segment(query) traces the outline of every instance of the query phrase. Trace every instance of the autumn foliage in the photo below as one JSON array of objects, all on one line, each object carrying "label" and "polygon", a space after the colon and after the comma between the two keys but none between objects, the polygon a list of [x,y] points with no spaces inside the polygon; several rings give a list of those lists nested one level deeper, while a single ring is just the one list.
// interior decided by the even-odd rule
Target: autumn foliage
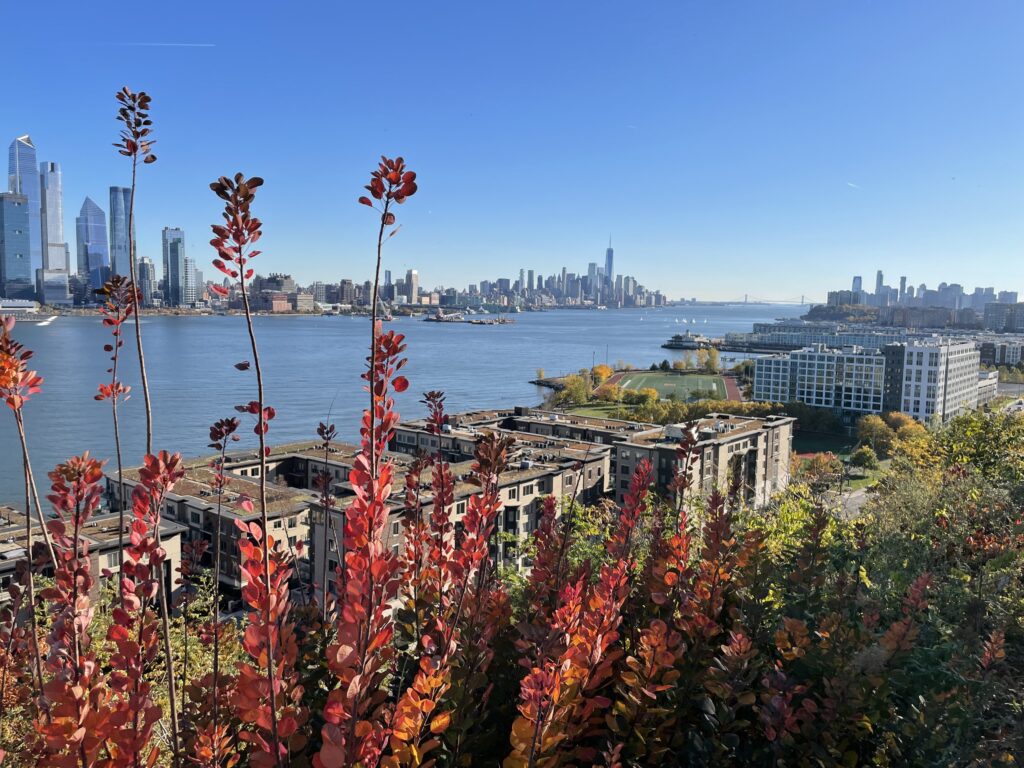
[{"label": "autumn foliage", "polygon": [[[389,446],[399,419],[393,396],[407,389],[405,338],[370,323],[360,447],[347,480],[355,494],[348,507],[335,504],[328,475],[318,477],[320,509],[339,522],[337,568],[301,582],[296,552],[267,529],[266,435],[276,411],[265,402],[255,328],[245,307],[253,359],[234,366],[256,374],[255,400],[245,394],[236,410],[254,418],[261,462],[260,497],[238,502],[251,519],[237,521],[244,613],[237,622],[221,614],[218,590],[206,614],[196,600],[207,544],[193,544],[180,572],[181,600],[171,604],[161,511],[186,472],[180,455],[163,451],[144,455],[129,502],[116,589],[102,592],[83,530],[102,505],[104,464],[84,453],[53,469],[45,537],[21,561],[0,619],[0,737],[4,765],[274,767],[522,766],[805,765],[1013,765],[1024,748],[1022,667],[1024,663],[1024,469],[1021,424],[975,413],[915,440],[913,452],[898,453],[862,518],[841,518],[822,494],[797,484],[762,510],[748,509],[737,486],[710,489],[692,484],[696,436],[685,432],[671,469],[641,461],[606,531],[595,535],[587,519],[597,513],[568,494],[531,506],[531,534],[507,545],[521,548],[526,571],[511,570],[498,555],[514,437],[496,432],[479,437],[471,472],[456,478],[442,449],[416,457],[399,488]],[[251,210],[262,179],[237,174],[211,185],[225,205],[224,222],[213,229],[217,268],[245,289],[262,226]],[[396,206],[417,192],[416,177],[401,159],[383,158],[360,201],[379,213],[378,257]],[[0,394],[18,418],[25,398],[46,395],[7,321],[0,336]],[[220,571],[220,521],[230,483],[225,451],[238,437],[239,419],[225,417],[210,427],[214,567]],[[171,612],[194,628],[216,657],[212,674],[180,675],[169,631]],[[107,324],[120,348],[120,328],[136,303],[126,282],[108,287]],[[424,395],[427,430],[439,438],[449,422],[443,393]],[[115,400],[127,393],[113,370],[99,397]],[[475,486],[464,511],[454,511],[457,482]],[[338,435],[331,424],[317,429],[325,456]],[[228,668],[217,662],[229,638],[241,649]],[[388,528],[397,513],[403,533],[400,546],[390,546]]]}]

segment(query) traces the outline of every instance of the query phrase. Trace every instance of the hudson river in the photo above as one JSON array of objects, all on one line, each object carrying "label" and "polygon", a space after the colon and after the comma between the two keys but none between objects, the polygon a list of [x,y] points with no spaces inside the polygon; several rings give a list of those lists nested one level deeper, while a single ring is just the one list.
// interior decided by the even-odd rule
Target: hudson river
[{"label": "hudson river", "polygon": [[[444,390],[449,410],[539,404],[548,391],[528,383],[542,367],[548,376],[572,372],[597,362],[627,362],[640,368],[683,353],[659,348],[671,335],[690,329],[713,337],[732,331],[750,331],[752,323],[799,315],[803,308],[791,305],[731,305],[595,311],[563,310],[516,314],[516,324],[492,326],[428,323],[419,318],[399,318],[384,327],[406,334],[410,389],[397,397],[397,407],[404,417],[422,416],[421,392]],[[208,426],[219,418],[238,415],[242,420],[240,449],[255,445],[252,416],[236,414],[232,406],[256,399],[255,373],[235,370],[234,363],[251,359],[242,316],[192,317],[143,317],[143,333],[155,419],[155,447],[194,456],[207,453]],[[268,435],[270,443],[314,439],[318,421],[332,420],[343,439],[354,442],[365,398],[361,378],[370,326],[367,318],[339,317],[256,317],[256,330],[265,377],[267,403],[277,410]],[[57,462],[85,450],[114,464],[110,404],[93,400],[99,383],[107,380],[108,355],[101,348],[112,338],[97,317],[61,317],[45,327],[22,323],[15,328],[15,337],[36,353],[31,365],[46,381],[26,407],[25,415],[34,470],[43,496],[50,485],[46,474]],[[125,466],[138,465],[144,449],[144,418],[133,334],[129,325],[120,365],[123,381],[133,387],[131,399],[119,409]],[[12,413],[3,407],[0,424],[0,502],[24,507],[20,451]]]}]

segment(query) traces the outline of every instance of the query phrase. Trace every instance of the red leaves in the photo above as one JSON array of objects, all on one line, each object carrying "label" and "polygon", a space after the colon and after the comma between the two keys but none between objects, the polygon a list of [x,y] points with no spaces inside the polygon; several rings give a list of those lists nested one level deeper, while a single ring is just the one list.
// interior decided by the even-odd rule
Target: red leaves
[{"label": "red leaves", "polygon": [[151,149],[156,140],[150,138],[152,131],[152,121],[149,117],[149,109],[152,98],[144,92],[135,93],[124,86],[115,96],[120,105],[116,118],[125,125],[120,134],[121,141],[112,145],[124,156],[130,156],[134,160],[141,156],[143,164],[150,164],[156,161],[156,156],[152,154]]},{"label": "red leaves", "polygon": [[13,317],[6,317],[0,334],[0,396],[13,411],[19,411],[30,396],[41,391],[42,377],[37,376],[35,371],[28,370],[27,364],[33,353],[14,340],[11,334],[15,325]]},{"label": "red leaves", "polygon": [[[260,220],[251,214],[251,206],[255,196],[255,190],[264,183],[262,178],[256,177],[247,178],[239,172],[233,178],[221,177],[209,186],[225,203],[223,214],[225,225],[215,224],[211,226],[214,237],[209,241],[219,255],[212,262],[216,268],[231,279],[238,279],[241,273],[243,295],[246,280],[253,276],[253,269],[243,269],[248,261],[260,254],[250,247],[261,238],[262,233]],[[223,297],[229,295],[229,290],[223,286],[214,286],[214,292]],[[248,299],[244,296],[246,307]]]},{"label": "red leaves", "polygon": [[[365,188],[373,199],[363,196],[358,198],[359,203],[376,209],[373,200],[384,202],[381,210],[381,227],[394,225],[396,219],[394,213],[390,209],[392,203],[403,204],[407,198],[415,194],[418,189],[415,172],[405,170],[405,161],[400,157],[392,159],[382,156],[378,169],[372,172],[370,182]],[[393,230],[389,236],[394,234]]]}]

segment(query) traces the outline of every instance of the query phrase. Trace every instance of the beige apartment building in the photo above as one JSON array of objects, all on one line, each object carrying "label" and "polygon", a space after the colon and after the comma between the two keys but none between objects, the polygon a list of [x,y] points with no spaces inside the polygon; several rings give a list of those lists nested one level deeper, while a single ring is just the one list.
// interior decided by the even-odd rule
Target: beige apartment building
[{"label": "beige apartment building", "polygon": [[654,468],[656,489],[665,493],[680,466],[677,449],[686,430],[695,430],[697,438],[691,469],[691,492],[705,494],[716,488],[726,491],[736,484],[745,502],[758,506],[767,503],[774,494],[786,488],[789,483],[794,418],[785,416],[747,417],[724,414],[710,414],[693,424],[658,427],[638,434],[629,440],[615,444],[617,472],[615,480],[615,499],[620,502],[624,499],[631,477],[642,460],[647,459]]},{"label": "beige apartment building", "polygon": [[[119,535],[119,514],[107,510],[98,510],[80,532],[81,536],[88,544],[90,563],[90,571],[95,580],[93,599],[110,580],[116,582],[120,571],[118,551]],[[8,589],[14,576],[17,562],[27,557],[25,515],[20,511],[7,506],[0,506],[0,605],[10,600]],[[161,543],[166,552],[163,568],[164,589],[168,595],[173,597],[175,590],[174,584],[181,559],[181,538],[186,529],[173,521],[162,521],[161,526]],[[33,541],[37,544],[43,540],[40,527],[33,516]],[[125,521],[125,540],[132,520],[130,514]],[[52,567],[48,565],[41,570],[43,575],[52,576]],[[110,576],[104,576],[104,569],[110,572]]]},{"label": "beige apartment building", "polygon": [[[213,566],[213,540],[218,520],[221,531],[219,580],[224,590],[227,612],[241,610],[240,593],[243,583],[240,565],[239,541],[242,534],[235,521],[259,522],[259,460],[255,454],[237,456],[226,468],[233,475],[223,497],[218,514],[217,495],[213,487],[214,476],[207,459],[190,460],[186,465],[186,474],[165,498],[162,513],[163,521],[180,525],[182,542],[205,540],[209,545],[202,563],[208,567]],[[271,474],[271,468],[280,462],[268,461],[267,511],[269,522],[269,533],[296,556],[295,587],[308,579],[309,569],[308,552],[309,520],[312,497],[309,492],[290,487]],[[106,477],[108,498],[113,509],[118,509],[120,495],[116,473],[107,472]],[[138,468],[124,470],[125,494],[130,503],[132,490],[138,482]],[[248,512],[241,506],[246,498],[253,500],[254,512]]]}]

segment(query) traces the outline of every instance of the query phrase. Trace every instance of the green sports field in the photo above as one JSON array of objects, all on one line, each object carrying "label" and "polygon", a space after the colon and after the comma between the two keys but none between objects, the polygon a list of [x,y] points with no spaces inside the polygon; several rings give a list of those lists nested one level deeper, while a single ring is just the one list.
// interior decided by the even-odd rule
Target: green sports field
[{"label": "green sports field", "polygon": [[661,371],[624,371],[612,377],[610,382],[623,388],[637,390],[649,387],[657,390],[661,399],[667,399],[673,392],[677,400],[690,400],[693,393],[700,390],[708,391],[713,390],[716,394],[716,399],[727,399],[727,393],[725,384],[721,377],[713,374],[683,374]]}]

